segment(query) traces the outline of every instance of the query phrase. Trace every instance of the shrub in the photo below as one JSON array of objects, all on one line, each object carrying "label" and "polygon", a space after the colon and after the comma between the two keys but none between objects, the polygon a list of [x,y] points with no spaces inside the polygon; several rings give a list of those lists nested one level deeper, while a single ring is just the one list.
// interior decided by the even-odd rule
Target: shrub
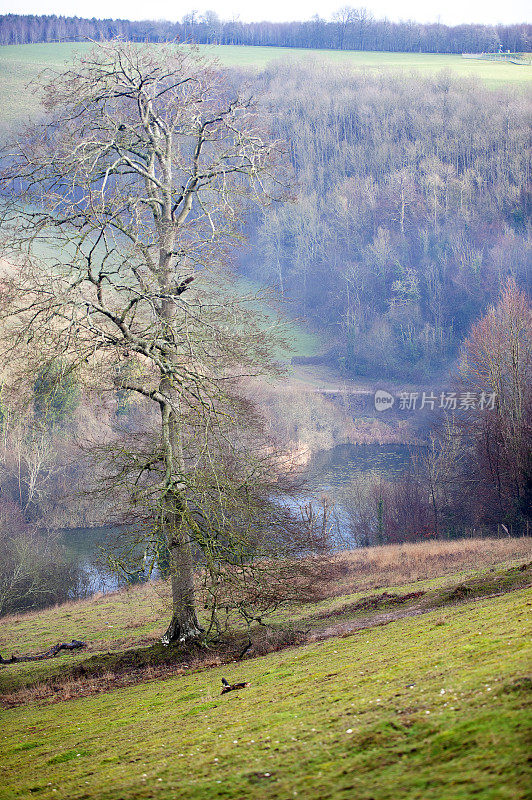
[{"label": "shrub", "polygon": [[77,565],[67,560],[63,550],[57,541],[57,537],[50,533],[41,531],[27,523],[19,507],[14,502],[4,501],[0,503],[0,615],[36,609],[78,598],[87,593],[88,587],[88,577]]}]

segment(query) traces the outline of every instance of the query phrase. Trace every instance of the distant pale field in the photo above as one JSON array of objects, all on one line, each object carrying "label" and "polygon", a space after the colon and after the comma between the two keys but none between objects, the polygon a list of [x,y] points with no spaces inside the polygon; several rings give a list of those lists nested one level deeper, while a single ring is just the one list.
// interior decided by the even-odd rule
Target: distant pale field
[{"label": "distant pale field", "polygon": [[[398,53],[315,50],[287,48],[235,46],[206,46],[198,46],[202,53],[220,61],[223,65],[247,67],[260,69],[271,61],[293,59],[301,60],[319,58],[333,63],[374,70],[379,69],[409,71],[415,70],[425,75],[448,69],[462,77],[473,76],[492,88],[530,85],[532,77],[532,67],[503,63],[467,60],[460,56]],[[26,85],[45,68],[60,68],[75,54],[91,49],[89,43],[71,43],[49,44],[0,46],[0,131],[4,131],[12,125],[34,113],[37,107],[32,91]]]}]

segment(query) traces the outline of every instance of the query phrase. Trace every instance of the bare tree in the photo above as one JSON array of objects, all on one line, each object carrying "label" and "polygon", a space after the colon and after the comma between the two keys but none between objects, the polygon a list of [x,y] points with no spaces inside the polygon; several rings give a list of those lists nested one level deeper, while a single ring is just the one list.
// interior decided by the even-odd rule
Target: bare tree
[{"label": "bare tree", "polygon": [[526,498],[530,497],[532,436],[532,316],[529,299],[511,277],[503,288],[499,299],[473,327],[464,344],[460,364],[460,375],[463,389],[478,400],[462,415],[465,429],[475,444],[478,466],[496,487],[497,504],[499,515],[510,512],[507,522],[518,507],[528,513]]},{"label": "bare tree", "polygon": [[349,6],[343,6],[333,14],[333,21],[337,24],[338,38],[338,49],[343,50],[346,36],[349,29],[357,18],[357,11],[353,8]]},{"label": "bare tree", "polygon": [[439,431],[430,434],[426,449],[414,458],[414,469],[426,490],[432,513],[432,524],[433,532],[436,537],[442,535],[442,528],[441,519],[450,502],[449,495],[459,480],[461,465],[464,459],[463,443],[459,428],[452,418],[445,417]]},{"label": "bare tree", "polygon": [[[187,490],[191,462],[209,462],[213,437],[224,441],[223,422],[233,418],[235,384],[244,376],[268,371],[277,346],[261,324],[254,324],[233,291],[225,292],[217,273],[231,239],[237,235],[240,209],[251,200],[263,202],[278,187],[275,176],[280,150],[261,129],[251,103],[231,93],[222,76],[191,52],[172,45],[156,48],[117,42],[103,43],[61,75],[54,75],[43,90],[47,119],[27,131],[8,151],[1,185],[13,198],[5,210],[6,239],[3,248],[17,268],[4,285],[5,323],[13,357],[18,346],[31,344],[35,359],[49,361],[59,356],[69,369],[83,372],[93,387],[135,392],[160,409],[157,447],[146,457],[132,455],[127,467],[137,469],[136,492],[156,508],[169,553],[174,613],[163,641],[185,640],[201,633],[196,612],[191,531],[197,528]],[[191,460],[185,449],[193,444]]]}]

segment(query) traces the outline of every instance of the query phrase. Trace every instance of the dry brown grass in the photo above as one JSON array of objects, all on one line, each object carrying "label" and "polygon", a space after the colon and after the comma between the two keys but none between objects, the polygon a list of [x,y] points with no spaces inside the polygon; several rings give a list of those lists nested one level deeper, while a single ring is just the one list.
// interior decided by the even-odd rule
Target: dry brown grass
[{"label": "dry brown grass", "polygon": [[337,560],[347,566],[346,574],[336,582],[334,594],[339,595],[379,588],[399,585],[416,581],[442,577],[451,573],[476,569],[488,568],[497,564],[532,558],[532,537],[497,539],[493,538],[477,539],[465,539],[447,542],[438,540],[363,548],[338,555]]},{"label": "dry brown grass", "polygon": [[[163,667],[149,667],[121,675],[111,672],[93,677],[67,678],[60,677],[55,680],[45,681],[21,688],[11,693],[0,696],[0,705],[5,708],[10,708],[32,702],[43,703],[51,703],[64,701],[100,693],[157,679],[167,679],[174,676],[185,674],[191,670],[180,667],[171,667],[167,665]],[[206,663],[205,668],[219,666],[218,661],[213,659],[211,663]]]}]

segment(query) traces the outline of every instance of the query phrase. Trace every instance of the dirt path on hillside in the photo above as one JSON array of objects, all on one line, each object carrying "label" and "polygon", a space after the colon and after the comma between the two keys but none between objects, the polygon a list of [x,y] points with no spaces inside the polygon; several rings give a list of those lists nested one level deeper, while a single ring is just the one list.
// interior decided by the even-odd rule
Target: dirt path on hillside
[{"label": "dirt path on hillside", "polygon": [[[435,605],[423,602],[403,609],[396,609],[386,612],[368,615],[355,621],[347,621],[327,626],[316,631],[309,635],[308,642],[319,642],[336,636],[343,637],[353,635],[364,630],[386,625],[405,618],[418,616],[435,611],[439,608],[443,610],[450,607],[450,604]],[[521,588],[530,588],[525,586],[515,588],[478,597],[468,598],[452,606],[453,608],[457,605],[465,605],[498,597]]]},{"label": "dirt path on hillside", "polygon": [[386,625],[404,618],[418,616],[433,610],[432,608],[418,606],[404,609],[396,609],[392,611],[369,615],[356,621],[347,621],[334,624],[320,629],[309,635],[308,642],[317,642],[338,636],[348,636],[367,629]]}]

